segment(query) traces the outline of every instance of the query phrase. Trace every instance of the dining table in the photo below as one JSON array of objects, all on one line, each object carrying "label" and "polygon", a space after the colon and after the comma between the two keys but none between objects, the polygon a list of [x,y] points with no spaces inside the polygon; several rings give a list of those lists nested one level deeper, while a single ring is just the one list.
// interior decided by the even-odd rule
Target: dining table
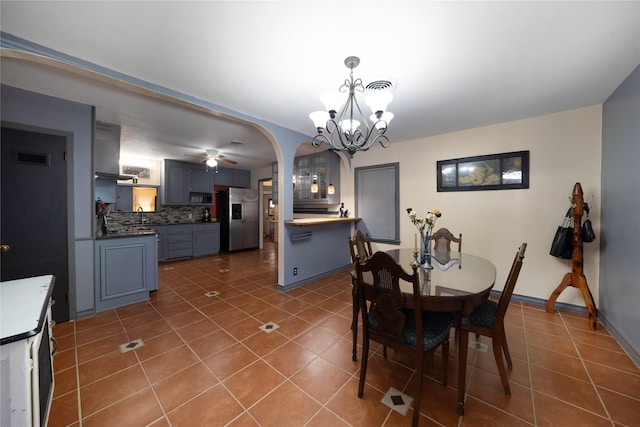
[{"label": "dining table", "polygon": [[[443,312],[449,312],[457,314],[458,340],[458,382],[457,413],[464,416],[464,404],[466,377],[466,367],[468,344],[468,338],[470,322],[469,317],[473,309],[481,305],[489,296],[496,280],[496,268],[492,262],[480,256],[452,251],[435,253],[422,265],[416,265],[420,276],[422,309],[426,311]],[[412,263],[418,264],[415,250],[408,248],[401,248],[386,251],[408,272],[412,270]],[[411,306],[415,299],[411,283],[401,284],[402,291],[407,295],[407,305]]]}]

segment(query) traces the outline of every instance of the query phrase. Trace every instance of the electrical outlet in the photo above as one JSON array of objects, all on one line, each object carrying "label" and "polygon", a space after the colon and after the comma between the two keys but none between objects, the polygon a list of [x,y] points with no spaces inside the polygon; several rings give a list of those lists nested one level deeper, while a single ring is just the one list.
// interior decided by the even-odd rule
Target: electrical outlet
[{"label": "electrical outlet", "polygon": [[294,267],[293,270],[293,274],[295,277],[298,273],[298,271],[297,267]]}]

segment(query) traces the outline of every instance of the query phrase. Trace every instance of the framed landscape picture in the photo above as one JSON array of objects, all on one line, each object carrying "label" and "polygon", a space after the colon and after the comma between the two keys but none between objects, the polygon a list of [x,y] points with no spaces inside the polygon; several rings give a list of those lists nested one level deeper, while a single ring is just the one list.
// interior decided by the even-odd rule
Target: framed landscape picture
[{"label": "framed landscape picture", "polygon": [[479,156],[437,161],[437,192],[518,189],[529,188],[529,151],[520,151],[505,153]]}]

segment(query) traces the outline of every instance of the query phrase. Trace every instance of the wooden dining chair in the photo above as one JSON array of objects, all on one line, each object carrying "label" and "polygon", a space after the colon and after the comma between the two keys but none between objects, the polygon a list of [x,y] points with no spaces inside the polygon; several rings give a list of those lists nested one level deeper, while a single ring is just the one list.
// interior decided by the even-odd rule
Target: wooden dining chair
[{"label": "wooden dining chair", "polygon": [[[363,263],[356,263],[359,303],[363,321],[363,350],[358,395],[361,399],[363,395],[369,355],[370,339],[399,352],[407,354],[415,361],[417,382],[413,408],[413,426],[418,426],[423,378],[423,366],[427,355],[432,356],[437,346],[442,346],[443,368],[443,385],[447,386],[447,375],[449,335],[453,319],[446,313],[423,312],[420,294],[419,274],[414,265],[412,274],[407,273],[390,255],[384,252],[376,252]],[[402,281],[410,283],[413,295],[403,293],[400,286]],[[363,280],[367,272],[367,281]]]},{"label": "wooden dining chair", "polygon": [[470,316],[470,332],[475,334],[478,340],[480,335],[492,338],[492,346],[495,360],[503,386],[506,395],[510,395],[510,389],[503,359],[503,352],[507,362],[508,367],[512,369],[512,363],[506,339],[504,324],[504,320],[522,265],[527,245],[527,243],[522,243],[516,254],[504,288],[498,302],[488,300],[474,310]]},{"label": "wooden dining chair", "polygon": [[434,247],[433,247],[435,254],[439,251],[451,251],[451,242],[458,243],[458,252],[461,252],[462,240],[462,236],[461,232],[457,238],[446,228],[441,228],[432,234],[432,239],[434,242]]},{"label": "wooden dining chair", "polygon": [[353,341],[352,360],[357,362],[357,340],[358,320],[359,304],[357,280],[357,276],[355,268],[355,263],[360,262],[365,262],[372,254],[372,250],[371,241],[369,235],[364,233],[359,229],[357,229],[353,237],[349,239],[349,245],[352,262],[351,274],[352,284],[352,289],[353,311],[351,328],[353,332]]}]

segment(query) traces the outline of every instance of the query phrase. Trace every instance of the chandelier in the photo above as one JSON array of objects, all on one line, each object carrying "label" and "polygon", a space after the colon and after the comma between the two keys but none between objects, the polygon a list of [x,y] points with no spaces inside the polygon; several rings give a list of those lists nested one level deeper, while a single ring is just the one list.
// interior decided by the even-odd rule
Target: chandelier
[{"label": "chandelier", "polygon": [[355,96],[355,92],[364,92],[365,89],[360,78],[354,80],[353,71],[360,63],[360,58],[353,56],[345,58],[344,65],[350,69],[350,77],[339,87],[338,91],[325,94],[321,98],[326,110],[313,112],[309,116],[317,129],[318,133],[313,139],[312,143],[315,148],[325,143],[329,145],[331,149],[348,152],[352,158],[357,151],[368,151],[377,141],[384,148],[389,147],[389,141],[385,134],[388,124],[394,117],[393,113],[385,111],[392,98],[391,92],[381,90],[375,90],[365,98],[365,102],[371,109],[373,114],[367,119],[362,112]]}]

